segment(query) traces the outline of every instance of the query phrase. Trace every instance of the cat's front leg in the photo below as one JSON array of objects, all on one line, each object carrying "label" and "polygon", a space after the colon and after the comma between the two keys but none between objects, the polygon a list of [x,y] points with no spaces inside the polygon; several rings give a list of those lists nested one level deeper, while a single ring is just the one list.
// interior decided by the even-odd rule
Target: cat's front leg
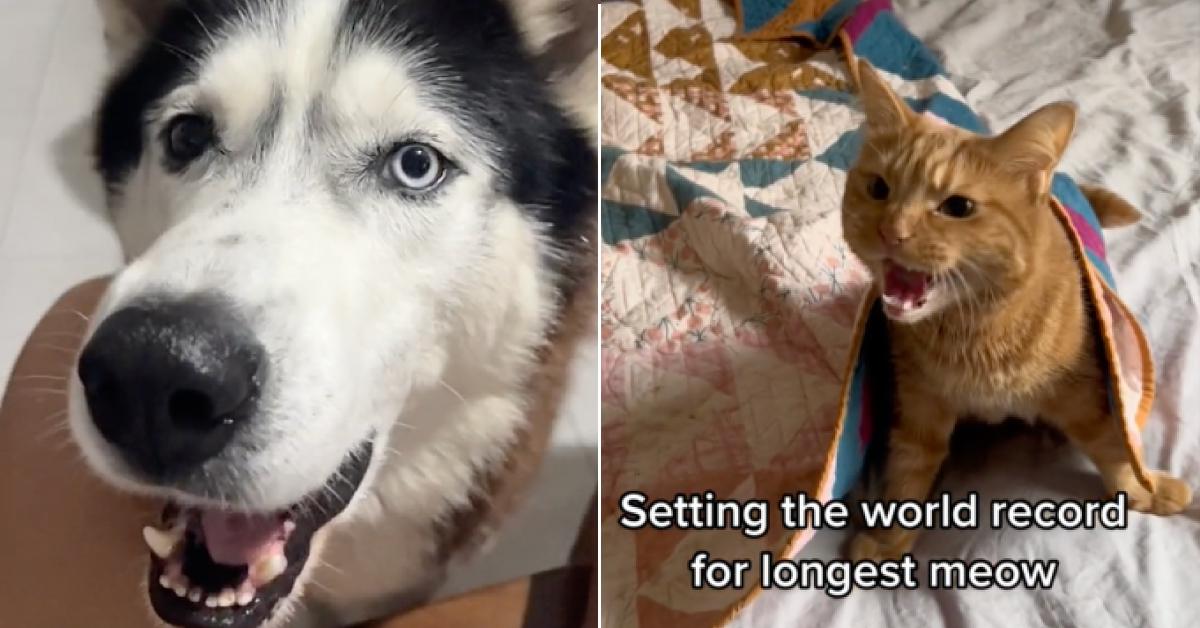
[{"label": "cat's front leg", "polygon": [[[898,413],[890,437],[884,477],[884,499],[888,501],[926,500],[936,477],[948,453],[950,437],[957,418],[956,413],[943,401],[928,391],[908,385],[901,380],[897,391]],[[850,544],[849,555],[852,560],[866,560],[875,561],[900,558],[911,550],[919,531],[895,527],[886,529],[870,529],[859,532]]]},{"label": "cat's front leg", "polygon": [[1111,496],[1123,491],[1127,494],[1129,507],[1137,511],[1161,515],[1177,514],[1191,503],[1192,491],[1185,482],[1163,471],[1151,471],[1153,483],[1152,490],[1147,490],[1137,479],[1131,462],[1121,421],[1111,415],[1102,383],[1082,377],[1079,382],[1047,402],[1042,414],[1045,419],[1056,426],[1089,457],[1101,473],[1106,488]]}]

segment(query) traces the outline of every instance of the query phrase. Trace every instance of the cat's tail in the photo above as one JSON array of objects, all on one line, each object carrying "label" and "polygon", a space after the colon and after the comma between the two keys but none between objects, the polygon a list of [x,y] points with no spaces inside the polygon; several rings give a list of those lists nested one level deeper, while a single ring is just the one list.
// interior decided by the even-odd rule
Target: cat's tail
[{"label": "cat's tail", "polygon": [[1124,199],[1110,190],[1097,186],[1083,184],[1079,187],[1095,211],[1103,228],[1112,228],[1126,226],[1137,223],[1141,218],[1140,212]]}]

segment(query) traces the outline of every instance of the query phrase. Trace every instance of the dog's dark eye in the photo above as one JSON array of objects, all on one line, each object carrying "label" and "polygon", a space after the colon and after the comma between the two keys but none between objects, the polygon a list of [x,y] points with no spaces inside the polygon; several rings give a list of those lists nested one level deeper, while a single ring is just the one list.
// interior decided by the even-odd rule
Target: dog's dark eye
[{"label": "dog's dark eye", "polygon": [[964,218],[973,214],[975,210],[975,205],[973,201],[965,197],[958,195],[953,195],[944,200],[938,208],[938,212],[944,215],[955,218]]},{"label": "dog's dark eye", "polygon": [[884,179],[880,176],[876,175],[868,182],[868,193],[873,199],[881,201],[887,199],[890,193],[890,188]]},{"label": "dog's dark eye", "polygon": [[175,117],[169,122],[164,135],[165,149],[169,158],[173,161],[181,164],[185,164],[203,155],[215,142],[215,131],[212,119],[208,116],[192,114],[184,114]]},{"label": "dog's dark eye", "polygon": [[384,173],[388,180],[411,191],[427,191],[437,186],[444,180],[446,172],[445,160],[440,153],[428,145],[419,143],[407,143],[397,146],[388,158]]}]

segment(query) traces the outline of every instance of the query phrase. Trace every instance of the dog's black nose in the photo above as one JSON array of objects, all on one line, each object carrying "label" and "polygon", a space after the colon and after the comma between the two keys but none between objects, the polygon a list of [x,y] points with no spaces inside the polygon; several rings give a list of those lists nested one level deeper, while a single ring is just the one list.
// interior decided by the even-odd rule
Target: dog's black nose
[{"label": "dog's black nose", "polygon": [[252,413],[265,351],[231,309],[215,299],[193,298],[185,300],[142,303],[117,311],[103,321],[79,357],[78,370],[91,416],[100,433],[122,453],[131,465],[156,479],[183,473],[219,453],[229,442],[240,422]]}]

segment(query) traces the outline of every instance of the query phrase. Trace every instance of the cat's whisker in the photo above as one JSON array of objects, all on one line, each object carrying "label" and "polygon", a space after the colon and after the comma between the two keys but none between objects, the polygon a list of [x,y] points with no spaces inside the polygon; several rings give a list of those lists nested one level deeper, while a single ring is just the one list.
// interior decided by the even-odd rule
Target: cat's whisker
[{"label": "cat's whisker", "polygon": [[[993,291],[991,289],[993,285],[989,278],[976,263],[968,259],[964,259],[960,261],[960,266],[965,266],[967,270],[975,271],[974,275],[983,283],[989,297]],[[973,308],[973,312],[977,314],[982,311],[985,304],[978,293],[978,290],[972,290],[971,293]],[[969,282],[962,268],[957,268],[960,276],[965,285]]]},{"label": "cat's whisker", "polygon": [[[956,280],[962,289],[962,297],[966,298],[967,314],[971,319],[976,318],[980,313],[981,306],[974,291],[970,289],[969,282],[963,273],[961,268],[953,268]],[[972,321],[964,319],[964,323],[968,323]]]},{"label": "cat's whisker", "polygon": [[959,286],[957,268],[950,267],[939,275],[939,279],[943,279],[952,291],[952,297],[955,303],[960,319],[965,321],[968,314],[967,306],[963,302],[965,295]]}]

